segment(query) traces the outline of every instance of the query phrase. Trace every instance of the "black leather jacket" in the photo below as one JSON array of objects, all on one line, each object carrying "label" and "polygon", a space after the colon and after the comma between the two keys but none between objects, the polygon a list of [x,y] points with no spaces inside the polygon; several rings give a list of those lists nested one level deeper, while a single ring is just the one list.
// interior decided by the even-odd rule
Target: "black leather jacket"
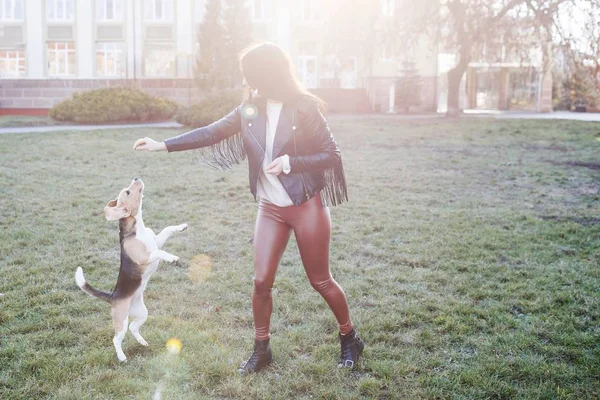
[{"label": "black leather jacket", "polygon": [[[325,201],[332,205],[337,205],[347,200],[347,191],[344,172],[339,149],[332,135],[326,120],[315,100],[305,95],[297,100],[284,103],[277,126],[273,147],[273,159],[288,153],[291,169],[289,174],[280,173],[278,178],[296,207],[321,192]],[[214,167],[226,169],[248,157],[250,190],[256,200],[257,184],[265,153],[266,131],[266,102],[264,98],[256,98],[248,102],[244,102],[225,117],[209,125],[166,140],[165,144],[169,152],[193,149],[200,149],[200,160]]]}]

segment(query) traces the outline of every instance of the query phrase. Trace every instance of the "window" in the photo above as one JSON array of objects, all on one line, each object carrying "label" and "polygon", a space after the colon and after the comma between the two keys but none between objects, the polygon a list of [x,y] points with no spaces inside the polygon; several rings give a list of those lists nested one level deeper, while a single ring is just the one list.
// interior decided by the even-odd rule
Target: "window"
[{"label": "window", "polygon": [[76,74],[76,65],[75,42],[48,42],[47,46],[48,54],[48,76],[51,77],[72,76]]},{"label": "window", "polygon": [[24,50],[0,50],[0,77],[17,77],[25,75],[25,54]]},{"label": "window", "polygon": [[394,15],[395,11],[396,0],[381,0],[381,11],[383,16],[390,17]]},{"label": "window", "polygon": [[145,0],[144,5],[144,15],[146,21],[163,21],[168,22],[173,20],[174,8],[174,0]]},{"label": "window", "polygon": [[381,59],[385,61],[393,61],[394,59],[394,46],[392,41],[391,40],[387,40],[382,44],[381,51]]},{"label": "window", "polygon": [[164,44],[147,44],[144,59],[144,75],[147,77],[170,77],[175,76],[175,53],[172,45]]},{"label": "window", "polygon": [[23,0],[0,0],[0,21],[24,21],[24,5]]},{"label": "window", "polygon": [[74,12],[73,0],[46,0],[46,7],[47,19],[50,21],[72,21]]},{"label": "window", "polygon": [[205,1],[203,0],[195,0],[194,5],[195,11],[194,9],[194,14],[195,22],[200,22],[204,19],[205,9]]},{"label": "window", "polygon": [[111,43],[103,42],[101,43],[97,43],[96,48],[96,75],[100,77],[122,77],[125,73],[125,58],[124,45],[121,43]]},{"label": "window", "polygon": [[322,5],[318,5],[318,1],[314,0],[303,0],[303,21],[316,21],[320,20],[319,10],[322,10]]},{"label": "window", "polygon": [[96,0],[96,19],[99,21],[123,21],[123,0]]},{"label": "window", "polygon": [[252,20],[258,22],[267,21],[271,21],[272,0],[253,0],[252,15]]}]

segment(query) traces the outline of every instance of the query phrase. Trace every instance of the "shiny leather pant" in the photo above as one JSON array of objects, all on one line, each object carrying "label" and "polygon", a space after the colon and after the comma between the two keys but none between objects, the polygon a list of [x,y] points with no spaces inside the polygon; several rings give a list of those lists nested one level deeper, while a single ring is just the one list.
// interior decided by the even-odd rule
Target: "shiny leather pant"
[{"label": "shiny leather pant", "polygon": [[331,275],[329,268],[329,249],[331,226],[329,208],[323,205],[319,194],[299,206],[279,207],[264,200],[260,200],[254,236],[254,289],[252,297],[252,305],[255,328],[255,338],[262,341],[270,336],[270,319],[273,307],[272,298],[272,288],[278,266],[292,232],[294,232],[304,268],[311,285],[325,300],[333,312],[341,333],[346,334],[352,330],[348,306],[344,292]]}]

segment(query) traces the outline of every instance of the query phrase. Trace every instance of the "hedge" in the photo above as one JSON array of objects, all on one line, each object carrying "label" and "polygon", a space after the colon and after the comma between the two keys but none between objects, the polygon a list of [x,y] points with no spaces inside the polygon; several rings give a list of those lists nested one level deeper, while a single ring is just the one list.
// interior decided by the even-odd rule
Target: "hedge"
[{"label": "hedge", "polygon": [[80,123],[103,123],[126,122],[137,122],[163,120],[171,118],[177,111],[177,103],[169,99],[158,97],[154,97],[138,89],[124,87],[93,90],[74,94],[72,98],[63,101],[50,110],[50,118],[59,121],[68,121]]},{"label": "hedge", "polygon": [[241,103],[242,99],[242,94],[241,90],[228,90],[211,93],[203,99],[197,103],[187,108],[179,108],[175,120],[181,124],[190,127],[196,128],[205,126],[225,116]]}]

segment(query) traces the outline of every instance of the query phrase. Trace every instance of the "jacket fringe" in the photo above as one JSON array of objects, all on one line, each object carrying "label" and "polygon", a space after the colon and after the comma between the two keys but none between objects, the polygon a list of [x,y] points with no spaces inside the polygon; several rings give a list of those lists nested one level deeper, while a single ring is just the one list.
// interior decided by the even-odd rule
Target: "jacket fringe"
[{"label": "jacket fringe", "polygon": [[342,162],[341,161],[333,168],[325,170],[324,175],[324,179],[325,185],[322,191],[324,194],[328,204],[335,206],[340,204],[345,201],[348,201],[347,187],[345,177],[345,175]]},{"label": "jacket fringe", "polygon": [[211,146],[200,148],[194,150],[194,158],[197,164],[205,164],[215,169],[220,169],[225,170],[229,169],[235,164],[240,164],[246,157],[246,153],[243,144],[242,136],[240,132]]}]

